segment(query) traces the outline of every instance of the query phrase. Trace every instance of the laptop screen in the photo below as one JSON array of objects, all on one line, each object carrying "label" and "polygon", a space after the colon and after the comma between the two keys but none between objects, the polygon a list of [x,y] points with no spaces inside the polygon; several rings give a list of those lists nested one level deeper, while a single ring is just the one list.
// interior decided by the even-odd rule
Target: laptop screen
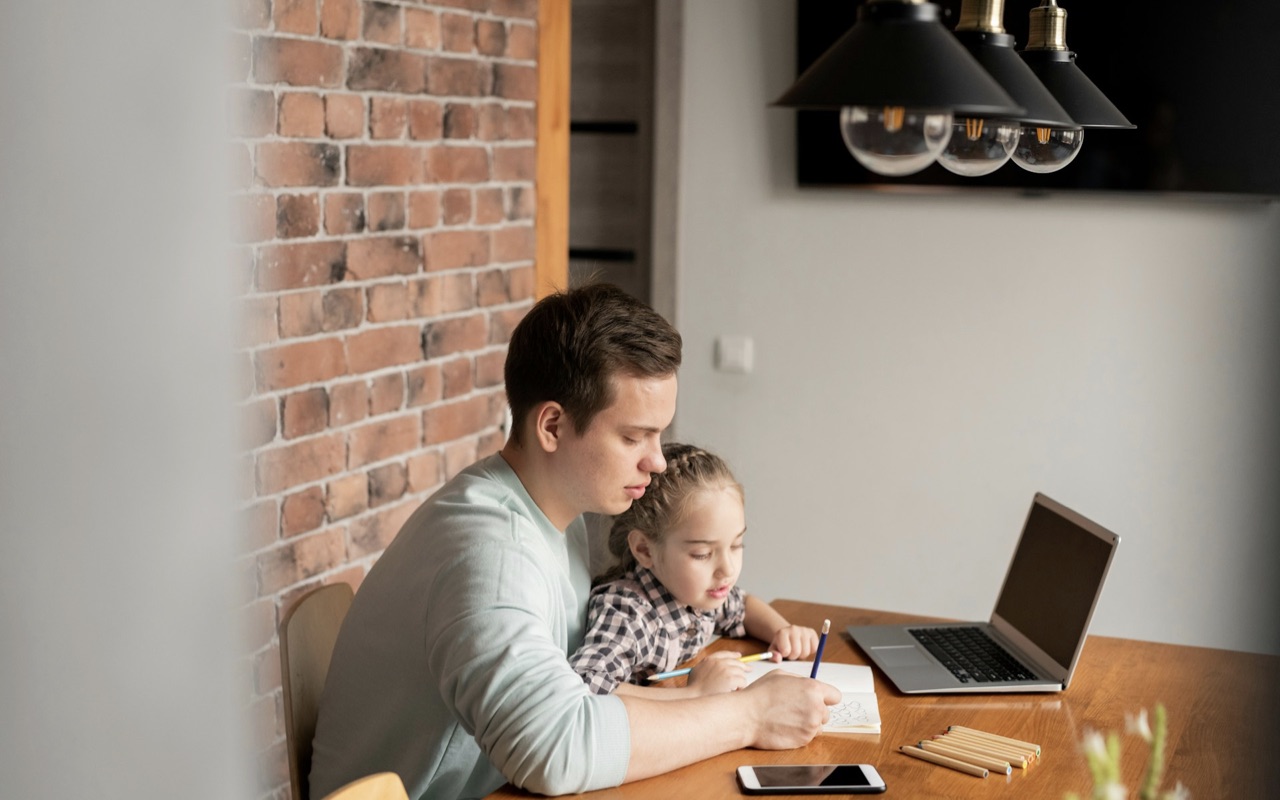
[{"label": "laptop screen", "polygon": [[1082,641],[1114,547],[1114,541],[1100,536],[1036,501],[1032,507],[994,612],[1005,619],[1061,665],[1070,665],[1075,657],[1077,644]]}]

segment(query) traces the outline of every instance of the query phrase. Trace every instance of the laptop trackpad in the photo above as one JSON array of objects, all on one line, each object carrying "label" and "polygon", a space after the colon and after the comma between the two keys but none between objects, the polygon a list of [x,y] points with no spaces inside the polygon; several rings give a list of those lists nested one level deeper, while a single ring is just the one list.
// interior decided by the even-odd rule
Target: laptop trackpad
[{"label": "laptop trackpad", "polygon": [[872,648],[875,658],[885,667],[933,666],[935,664],[913,645],[877,647]]}]

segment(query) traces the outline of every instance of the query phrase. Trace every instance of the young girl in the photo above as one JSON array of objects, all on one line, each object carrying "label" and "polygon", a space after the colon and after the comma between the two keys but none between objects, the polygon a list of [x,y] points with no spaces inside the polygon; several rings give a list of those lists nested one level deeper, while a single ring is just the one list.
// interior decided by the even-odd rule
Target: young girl
[{"label": "young girl", "polygon": [[649,675],[670,670],[700,652],[714,633],[736,638],[748,634],[769,644],[773,659],[803,659],[814,652],[819,637],[813,628],[793,626],[765,602],[747,594],[735,585],[742,565],[745,522],[743,490],[721,458],[688,444],[664,444],[665,471],[654,475],[643,496],[614,519],[607,544],[618,563],[597,580],[589,598],[587,631],[583,645],[569,661],[594,693],[634,694],[669,699],[736,690],[746,685],[746,665],[737,660],[741,652],[716,652],[693,669],[686,688],[668,688],[646,682]]}]

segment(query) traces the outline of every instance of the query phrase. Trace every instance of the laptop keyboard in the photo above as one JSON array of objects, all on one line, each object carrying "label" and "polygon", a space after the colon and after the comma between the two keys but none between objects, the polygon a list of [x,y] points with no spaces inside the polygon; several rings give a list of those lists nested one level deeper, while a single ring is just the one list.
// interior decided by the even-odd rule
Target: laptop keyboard
[{"label": "laptop keyboard", "polygon": [[910,633],[962,683],[1004,681],[1033,680],[1036,676],[980,629],[975,627],[910,628]]}]

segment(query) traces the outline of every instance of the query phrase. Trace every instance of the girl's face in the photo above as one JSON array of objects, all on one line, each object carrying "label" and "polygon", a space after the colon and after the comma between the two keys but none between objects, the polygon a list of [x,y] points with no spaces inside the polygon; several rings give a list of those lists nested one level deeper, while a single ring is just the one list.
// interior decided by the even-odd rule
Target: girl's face
[{"label": "girl's face", "polygon": [[656,544],[638,530],[631,533],[631,545],[638,562],[652,571],[679,603],[701,610],[715,610],[721,606],[739,577],[743,558],[743,538],[745,534],[745,515],[742,499],[733,487],[700,490],[690,497],[683,519],[668,531],[661,544]]}]

